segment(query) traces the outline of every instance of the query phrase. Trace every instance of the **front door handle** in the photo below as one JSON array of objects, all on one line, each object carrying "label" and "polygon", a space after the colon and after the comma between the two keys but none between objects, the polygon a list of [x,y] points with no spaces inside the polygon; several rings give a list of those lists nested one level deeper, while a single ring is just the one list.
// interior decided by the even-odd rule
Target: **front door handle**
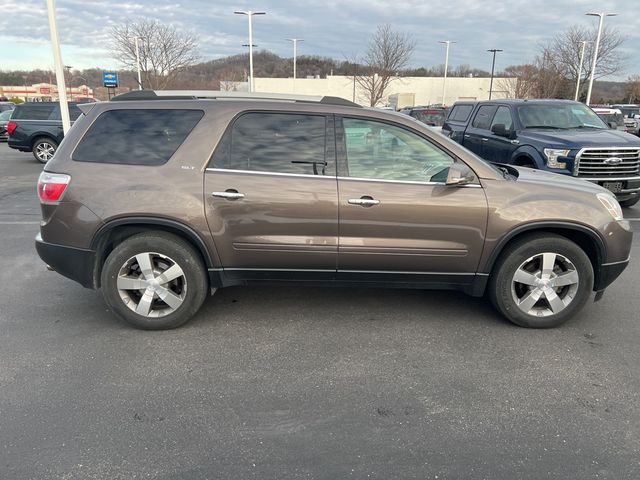
[{"label": "front door handle", "polygon": [[348,203],[353,205],[357,205],[365,207],[369,207],[374,206],[380,204],[380,201],[372,198],[373,197],[368,196],[364,196],[360,198],[354,198],[348,199]]},{"label": "front door handle", "polygon": [[472,136],[469,134],[464,134],[464,138],[469,138]]},{"label": "front door handle", "polygon": [[481,138],[482,143],[483,142],[487,142],[488,140],[488,138]]},{"label": "front door handle", "polygon": [[232,189],[229,189],[225,191],[218,191],[210,193],[213,197],[217,197],[224,198],[228,200],[235,200],[244,198],[245,196],[244,194]]}]

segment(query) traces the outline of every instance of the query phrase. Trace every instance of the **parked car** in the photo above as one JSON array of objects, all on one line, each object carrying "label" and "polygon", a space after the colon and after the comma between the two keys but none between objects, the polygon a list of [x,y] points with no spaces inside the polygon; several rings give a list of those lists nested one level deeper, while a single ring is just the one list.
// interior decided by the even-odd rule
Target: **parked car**
[{"label": "parked car", "polygon": [[614,193],[622,206],[629,207],[640,201],[640,139],[619,131],[612,130],[588,107],[581,103],[565,100],[498,100],[475,102],[457,102],[450,111],[443,127],[443,133],[485,159],[502,163],[539,169],[581,178],[600,185]]},{"label": "parked car", "polygon": [[6,126],[10,119],[12,114],[13,110],[7,110],[0,112],[0,141],[8,141],[8,135]]},{"label": "parked car", "polygon": [[[44,164],[52,158],[64,136],[59,104],[58,102],[28,102],[16,106],[10,121],[7,125],[7,129],[9,136],[8,144],[11,148],[26,152],[32,152],[36,160]],[[69,103],[70,118],[72,122],[81,114],[76,103]]]},{"label": "parked car", "polygon": [[413,117],[425,124],[429,126],[440,127],[443,126],[447,111],[444,107],[409,107],[399,112]]},{"label": "parked car", "polygon": [[40,257],[54,270],[89,288],[101,288],[106,303],[115,314],[136,327],[147,329],[175,328],[196,314],[208,293],[222,287],[255,284],[453,289],[479,297],[486,293],[499,311],[516,325],[552,328],[578,313],[595,290],[597,300],[628,264],[633,233],[614,196],[600,186],[574,178],[518,167],[491,165],[458,144],[404,115],[365,108],[338,98],[216,92],[135,91],[101,103],[80,105],[82,114],[40,176],[37,187],[44,217],[35,244]]},{"label": "parked car", "polygon": [[632,104],[618,104],[610,106],[621,110],[625,120],[625,124],[627,128],[627,132],[640,136],[640,105]]},{"label": "parked car", "polygon": [[622,113],[619,109],[612,108],[598,107],[594,107],[593,110],[610,128],[622,131],[627,133],[627,128],[625,124],[625,120]]},{"label": "parked car", "polygon": [[12,110],[15,108],[15,104],[12,102],[7,102],[4,101],[0,102],[0,112],[3,112],[8,110]]}]

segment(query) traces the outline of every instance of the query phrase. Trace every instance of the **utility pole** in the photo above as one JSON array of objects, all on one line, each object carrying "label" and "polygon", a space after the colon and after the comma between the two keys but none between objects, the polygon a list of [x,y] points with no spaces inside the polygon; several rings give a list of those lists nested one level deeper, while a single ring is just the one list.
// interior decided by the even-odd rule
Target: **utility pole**
[{"label": "utility pole", "polygon": [[[70,118],[66,93],[66,87],[64,75],[64,67],[62,62],[58,35],[57,22],[55,11],[55,0],[47,0],[48,15],[54,60],[55,67],[59,101],[64,134],[66,134],[70,128]],[[64,95],[59,95],[61,91]]]},{"label": "utility pole", "polygon": [[593,85],[594,80],[597,61],[599,48],[603,27],[604,17],[609,16],[616,16],[616,13],[609,13],[602,12],[598,13],[586,13],[587,16],[599,16],[599,23],[596,41],[593,56],[592,63],[591,72],[587,94],[586,105],[590,105]]},{"label": "utility pole", "polygon": [[578,100],[582,70],[584,57],[586,44],[591,42],[582,40],[584,41],[582,41],[578,42],[582,44],[581,52],[580,57],[579,63],[579,67],[577,71],[577,78],[576,89],[574,98],[574,102]]},{"label": "utility pole", "polygon": [[295,87],[297,72],[296,73],[297,67],[297,42],[301,42],[305,40],[302,39],[294,38],[288,38],[287,40],[292,42],[293,44],[293,90],[295,94]]},{"label": "utility pole", "polygon": [[449,52],[450,44],[454,43],[458,43],[456,42],[446,40],[448,41],[440,41],[437,43],[445,44],[446,46],[445,61],[444,76],[443,81],[442,104],[443,108],[445,106],[446,84],[448,70],[448,66]]},{"label": "utility pole", "polygon": [[489,49],[488,52],[492,52],[494,54],[493,55],[490,84],[489,96],[489,100],[491,100],[492,96],[492,88],[494,75],[495,63],[496,54],[497,52],[501,52],[504,50],[498,49]]},{"label": "utility pole", "polygon": [[234,14],[247,15],[248,19],[249,35],[249,55],[250,67],[249,90],[250,92],[254,92],[255,88],[253,68],[253,47],[252,24],[252,16],[257,15],[265,15],[267,12],[254,12],[250,10],[246,11],[234,11]]}]

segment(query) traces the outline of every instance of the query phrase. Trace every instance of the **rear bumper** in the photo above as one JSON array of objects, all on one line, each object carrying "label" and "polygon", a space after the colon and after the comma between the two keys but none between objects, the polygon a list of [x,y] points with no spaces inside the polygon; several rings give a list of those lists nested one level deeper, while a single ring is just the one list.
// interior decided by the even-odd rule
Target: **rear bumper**
[{"label": "rear bumper", "polygon": [[55,271],[60,274],[79,283],[86,288],[95,289],[94,275],[95,255],[95,251],[52,244],[43,241],[39,233],[35,240],[36,251],[42,260]]},{"label": "rear bumper", "polygon": [[595,280],[594,291],[602,291],[605,289],[619,277],[621,273],[625,270],[629,263],[629,259],[624,261],[606,264],[601,265],[599,270],[597,271]]}]

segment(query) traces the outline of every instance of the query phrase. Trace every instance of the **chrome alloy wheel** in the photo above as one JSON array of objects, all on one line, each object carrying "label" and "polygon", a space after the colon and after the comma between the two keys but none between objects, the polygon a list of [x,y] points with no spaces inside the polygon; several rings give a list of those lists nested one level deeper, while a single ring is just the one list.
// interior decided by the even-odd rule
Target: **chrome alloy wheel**
[{"label": "chrome alloy wheel", "polygon": [[40,161],[45,162],[49,161],[53,156],[55,152],[54,146],[47,142],[42,142],[36,146],[36,155]]},{"label": "chrome alloy wheel", "polygon": [[578,292],[579,280],[578,272],[572,262],[565,257],[557,253],[545,252],[533,256],[524,261],[515,272],[511,285],[511,291],[514,302],[522,312],[533,316],[544,317],[556,314],[564,310],[573,300]]},{"label": "chrome alloy wheel", "polygon": [[187,288],[187,281],[182,268],[172,259],[159,253],[145,252],[130,258],[125,262],[119,271],[116,284],[120,298],[133,311],[142,316],[153,318],[162,317],[172,313],[181,306],[185,299]]}]

